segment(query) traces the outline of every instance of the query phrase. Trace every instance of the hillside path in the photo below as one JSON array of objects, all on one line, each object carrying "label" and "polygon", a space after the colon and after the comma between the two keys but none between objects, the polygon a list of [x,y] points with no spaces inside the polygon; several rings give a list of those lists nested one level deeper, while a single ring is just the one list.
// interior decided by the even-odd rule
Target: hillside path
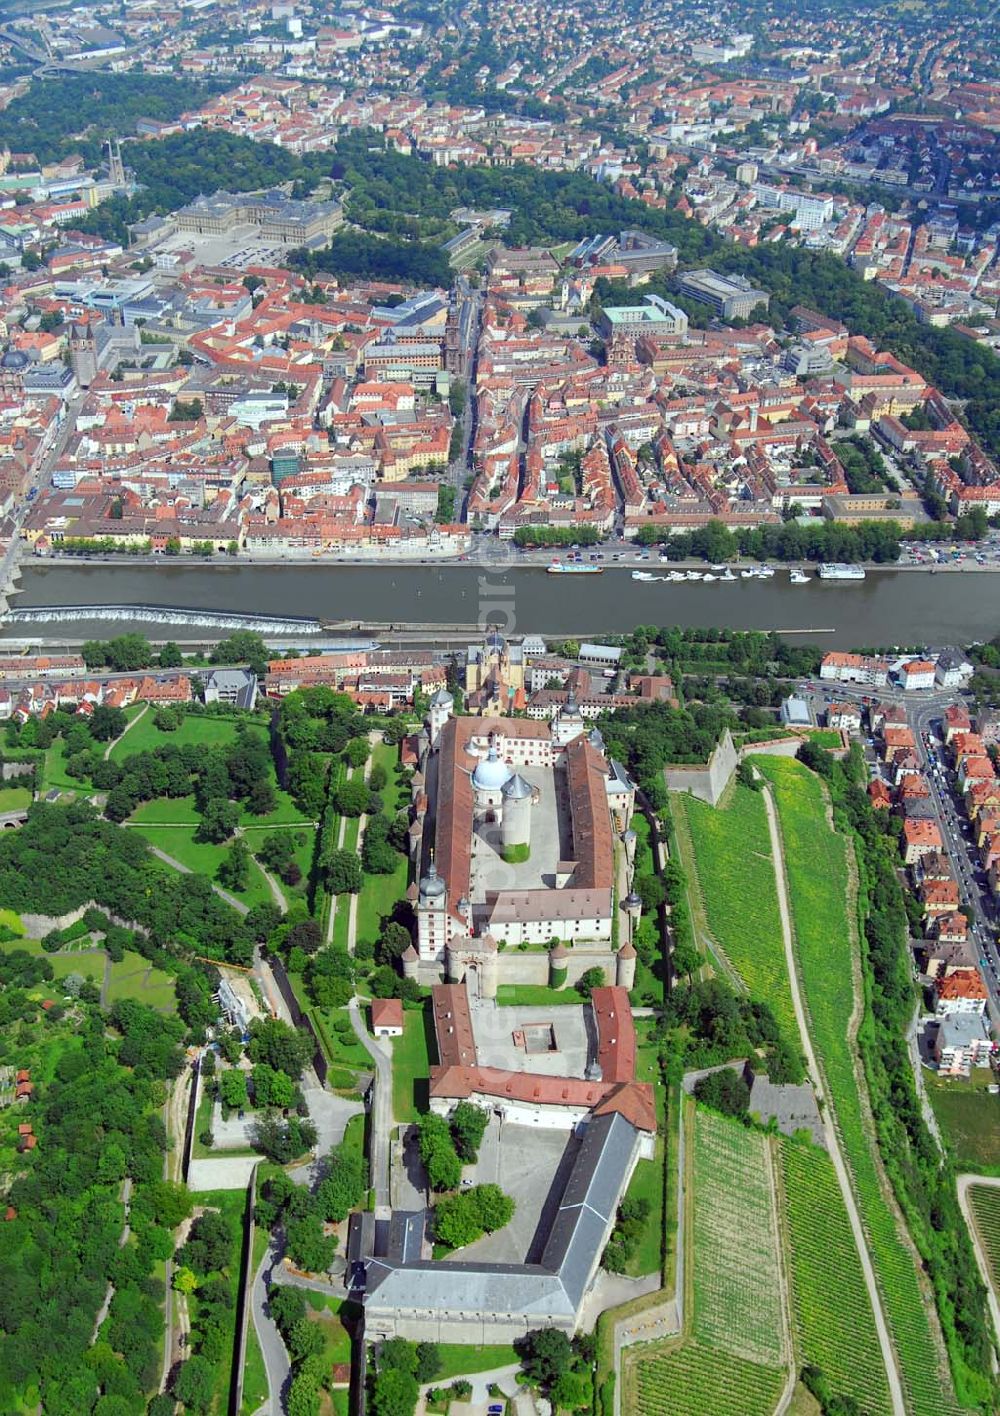
[{"label": "hillside path", "polygon": [[[901,1383],[864,1232],[837,1134],[831,1118],[830,1104],[828,1100],[821,1108],[825,1139],[845,1204],[873,1311],[877,1334],[887,1375],[894,1416],[905,1416],[906,1410]],[[763,790],[774,867],[781,925],[794,1009],[808,1068],[819,1100],[824,1101],[821,1076],[812,1043],[799,984],[792,934],[783,851],[777,816],[770,788]]]}]

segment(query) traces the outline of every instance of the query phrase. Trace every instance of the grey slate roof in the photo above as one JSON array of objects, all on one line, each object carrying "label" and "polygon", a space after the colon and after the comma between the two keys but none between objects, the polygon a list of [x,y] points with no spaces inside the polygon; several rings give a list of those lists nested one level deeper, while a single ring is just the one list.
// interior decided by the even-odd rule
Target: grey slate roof
[{"label": "grey slate roof", "polygon": [[366,1304],[377,1311],[392,1307],[415,1315],[445,1312],[490,1315],[516,1315],[534,1318],[575,1317],[589,1284],[631,1168],[639,1133],[621,1114],[611,1113],[591,1118],[573,1164],[540,1263],[517,1265],[427,1261],[395,1263],[388,1257],[368,1260]]}]

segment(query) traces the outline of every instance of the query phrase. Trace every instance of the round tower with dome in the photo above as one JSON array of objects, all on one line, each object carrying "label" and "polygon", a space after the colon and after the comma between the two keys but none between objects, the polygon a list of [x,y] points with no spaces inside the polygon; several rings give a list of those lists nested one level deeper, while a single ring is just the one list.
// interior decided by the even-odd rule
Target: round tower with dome
[{"label": "round tower with dome", "polygon": [[511,769],[499,756],[494,746],[490,746],[487,757],[480,761],[472,773],[471,781],[474,793],[476,811],[479,816],[495,816],[503,804],[503,789],[512,775]]}]

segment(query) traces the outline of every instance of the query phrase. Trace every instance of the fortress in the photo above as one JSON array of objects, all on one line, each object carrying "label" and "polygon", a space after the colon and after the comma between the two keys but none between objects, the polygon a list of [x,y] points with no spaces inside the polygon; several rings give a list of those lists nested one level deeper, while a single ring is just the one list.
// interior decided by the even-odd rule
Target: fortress
[{"label": "fortress", "polygon": [[417,943],[402,959],[406,975],[424,981],[468,982],[473,995],[494,999],[499,983],[571,984],[590,968],[601,966],[607,982],[631,989],[636,974],[632,937],[642,905],[632,888],[636,837],[630,828],[636,787],[621,766],[608,756],[599,731],[588,728],[571,695],[551,721],[498,717],[454,717],[452,696],[442,690],[431,700],[426,727],[413,746],[418,768],[413,780],[413,820],[409,840],[420,883],[410,888],[417,919]]}]

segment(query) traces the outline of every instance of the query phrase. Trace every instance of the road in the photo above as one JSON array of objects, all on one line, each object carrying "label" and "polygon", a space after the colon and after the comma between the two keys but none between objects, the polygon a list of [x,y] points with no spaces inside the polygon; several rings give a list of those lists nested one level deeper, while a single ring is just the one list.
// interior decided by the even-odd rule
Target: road
[{"label": "road", "polygon": [[85,396],[81,391],[68,400],[61,423],[53,423],[46,432],[42,455],[38,459],[27,488],[25,497],[15,512],[11,521],[4,526],[4,535],[11,536],[0,562],[0,597],[8,592],[22,546],[20,532],[34,498],[32,494],[50,482],[52,469],[62,454],[76,424],[76,418]]},{"label": "road", "polygon": [[[276,1326],[267,1312],[267,1292],[275,1267],[281,1264],[281,1241],[273,1238],[253,1279],[251,1294],[251,1316],[264,1361],[270,1396],[258,1410],[269,1416],[281,1416],[285,1409],[286,1387],[289,1381],[291,1368],[287,1351]],[[279,1271],[279,1281],[285,1281]]]},{"label": "road", "polygon": [[[901,1383],[864,1232],[855,1200],[850,1178],[828,1105],[823,1105],[823,1075],[818,1066],[812,1043],[806,1012],[799,985],[785,874],[783,848],[771,791],[768,787],[763,793],[774,866],[782,934],[795,1014],[808,1069],[820,1104],[826,1144],[833,1164],[859,1255],[865,1283],[873,1311],[878,1340],[887,1375],[894,1416],[903,1416],[906,1410]],[[847,1026],[852,1032],[856,1028],[859,1002],[856,995],[853,1015]]]},{"label": "road", "polygon": [[1000,951],[997,946],[995,907],[987,895],[985,875],[975,852],[972,831],[964,815],[952,771],[944,767],[941,756],[942,739],[935,729],[939,724],[945,707],[960,700],[954,695],[942,695],[908,708],[908,720],[914,732],[917,753],[927,782],[946,854],[950,859],[963,902],[973,913],[971,933],[977,956],[986,965],[980,969],[989,990],[991,1016],[995,1025],[1000,1025]]},{"label": "road", "polygon": [[375,1072],[372,1087],[370,1139],[370,1160],[371,1182],[375,1191],[376,1211],[390,1206],[391,1129],[393,1124],[391,1059],[368,1034],[357,998],[353,998],[349,1005],[349,1013],[355,1033],[375,1064]]}]

